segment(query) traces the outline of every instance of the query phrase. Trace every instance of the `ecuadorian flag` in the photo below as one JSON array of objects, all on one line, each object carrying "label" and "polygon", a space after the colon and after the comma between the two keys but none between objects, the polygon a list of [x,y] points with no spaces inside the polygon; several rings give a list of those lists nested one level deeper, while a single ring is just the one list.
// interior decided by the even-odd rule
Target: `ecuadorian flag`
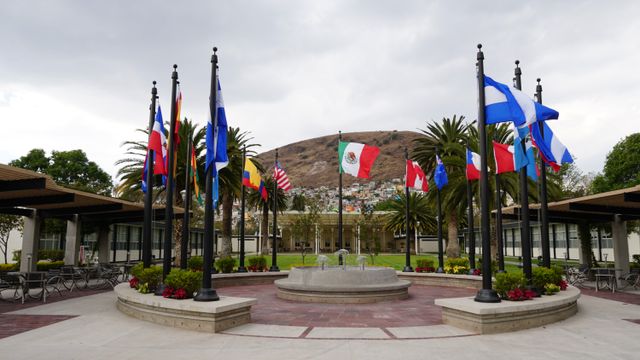
[{"label": "ecuadorian flag", "polygon": [[267,201],[268,196],[264,181],[262,180],[259,172],[252,160],[247,158],[244,167],[242,183],[246,186],[256,190],[260,193],[264,201]]}]

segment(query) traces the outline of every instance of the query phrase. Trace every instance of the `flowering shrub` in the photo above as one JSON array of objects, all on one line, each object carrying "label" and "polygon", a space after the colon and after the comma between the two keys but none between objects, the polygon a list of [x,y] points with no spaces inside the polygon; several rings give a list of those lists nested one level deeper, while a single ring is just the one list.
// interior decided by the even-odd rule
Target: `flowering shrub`
[{"label": "flowering shrub", "polygon": [[129,280],[129,284],[131,288],[137,288],[139,284],[139,279],[134,276]]},{"label": "flowering shrub", "polygon": [[524,290],[520,288],[515,288],[517,289],[509,290],[507,293],[507,299],[513,301],[519,301],[528,300],[532,299],[535,295],[534,291],[528,290]]},{"label": "flowering shrub", "polygon": [[187,293],[185,289],[181,288],[175,291],[173,295],[175,299],[186,299],[187,297]]},{"label": "flowering shrub", "polygon": [[263,256],[259,256],[255,257],[252,257],[248,258],[248,270],[254,272],[258,272],[267,271],[267,261],[265,257]]},{"label": "flowering shrub", "polygon": [[449,258],[445,261],[444,272],[450,274],[467,274],[469,271],[469,264],[468,259],[462,258]]},{"label": "flowering shrub", "polygon": [[559,284],[558,285],[560,289],[561,290],[563,291],[567,289],[568,285],[567,281],[565,280],[561,280]]},{"label": "flowering shrub", "polygon": [[545,294],[548,295],[554,295],[555,293],[560,291],[560,287],[558,285],[551,283],[549,283],[544,286]]},{"label": "flowering shrub", "polygon": [[171,297],[174,293],[174,289],[173,288],[169,286],[165,286],[165,287],[162,294],[163,297],[167,298]]},{"label": "flowering shrub", "polygon": [[415,270],[417,272],[421,272],[419,273],[426,272],[434,272],[435,270],[435,268],[431,267],[416,267]]},{"label": "flowering shrub", "polygon": [[479,269],[474,269],[473,272],[472,276],[473,275],[480,276],[481,274],[481,270]]}]

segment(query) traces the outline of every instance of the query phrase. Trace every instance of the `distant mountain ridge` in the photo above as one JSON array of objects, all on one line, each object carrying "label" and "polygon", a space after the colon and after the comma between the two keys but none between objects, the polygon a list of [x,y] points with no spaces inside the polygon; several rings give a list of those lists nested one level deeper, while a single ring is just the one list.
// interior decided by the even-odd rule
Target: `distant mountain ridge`
[{"label": "distant mountain ridge", "polygon": [[[333,187],[338,187],[338,135],[336,134],[296,142],[279,148],[278,153],[279,161],[289,177],[293,187],[317,188],[322,186]],[[372,181],[378,182],[396,178],[403,179],[405,170],[404,153],[405,146],[411,151],[414,145],[414,140],[421,137],[420,133],[409,131],[392,131],[379,131],[342,133],[342,141],[358,142],[380,147],[380,154],[373,165],[370,179],[358,179],[347,174],[343,174],[343,186],[348,186],[354,183],[366,184]],[[275,154],[275,149],[260,154],[257,156],[271,175]]]}]

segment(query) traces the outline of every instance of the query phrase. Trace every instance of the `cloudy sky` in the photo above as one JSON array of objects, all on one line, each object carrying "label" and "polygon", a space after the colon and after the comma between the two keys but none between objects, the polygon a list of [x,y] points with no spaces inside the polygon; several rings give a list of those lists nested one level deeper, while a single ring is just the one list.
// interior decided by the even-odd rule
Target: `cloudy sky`
[{"label": "cloudy sky", "polygon": [[562,117],[550,125],[572,153],[583,171],[600,171],[608,150],[622,138],[638,130],[640,94],[640,17],[640,2],[572,1],[242,1],[4,1],[0,3],[0,118],[4,134],[0,147],[0,163],[6,163],[27,153],[30,149],[61,150],[81,149],[113,176],[117,172],[114,162],[123,156],[122,141],[143,139],[135,130],[147,126],[151,81],[157,80],[161,104],[168,115],[172,64],[177,64],[184,98],[183,115],[205,125],[208,102],[211,47],[219,47],[220,73],[229,124],[249,131],[264,151],[308,138],[349,131],[423,129],[427,122],[456,114],[477,119],[477,87],[475,77],[476,43],[484,44],[486,73],[501,82],[510,83],[516,58],[521,61],[524,91],[533,96],[537,76],[543,78],[543,103],[559,111]]}]

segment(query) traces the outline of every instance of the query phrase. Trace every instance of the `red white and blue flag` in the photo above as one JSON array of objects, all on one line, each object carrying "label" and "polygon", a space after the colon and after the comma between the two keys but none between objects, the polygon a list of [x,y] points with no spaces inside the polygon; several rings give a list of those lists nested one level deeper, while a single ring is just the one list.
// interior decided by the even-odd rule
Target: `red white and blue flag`
[{"label": "red white and blue flag", "polygon": [[152,150],[154,154],[154,174],[168,176],[166,159],[167,157],[167,139],[164,127],[160,105],[158,108],[150,137],[148,146],[150,150]]},{"label": "red white and blue flag", "polygon": [[503,144],[493,141],[494,158],[496,165],[496,173],[499,174],[507,172],[513,172],[517,170],[516,166],[514,146],[513,145]]},{"label": "red white and blue flag", "polygon": [[274,169],[274,178],[277,183],[277,187],[283,189],[284,191],[288,191],[292,189],[292,186],[290,182],[288,177],[285,172],[282,168],[279,162],[276,162]]},{"label": "red white and blue flag", "polygon": [[407,187],[416,189],[417,190],[425,192],[428,192],[428,182],[425,175],[423,170],[417,162],[407,159],[406,162],[406,175],[405,182]]},{"label": "red white and blue flag", "polygon": [[543,132],[540,132],[538,124],[534,124],[530,127],[533,143],[539,150],[539,152],[543,161],[553,168],[557,172],[560,168],[561,164],[566,163],[572,163],[573,159],[565,146],[560,141],[551,130],[549,126],[543,121]]},{"label": "red white and blue flag", "polygon": [[466,175],[467,180],[476,180],[480,179],[481,157],[476,153],[467,148]]}]

